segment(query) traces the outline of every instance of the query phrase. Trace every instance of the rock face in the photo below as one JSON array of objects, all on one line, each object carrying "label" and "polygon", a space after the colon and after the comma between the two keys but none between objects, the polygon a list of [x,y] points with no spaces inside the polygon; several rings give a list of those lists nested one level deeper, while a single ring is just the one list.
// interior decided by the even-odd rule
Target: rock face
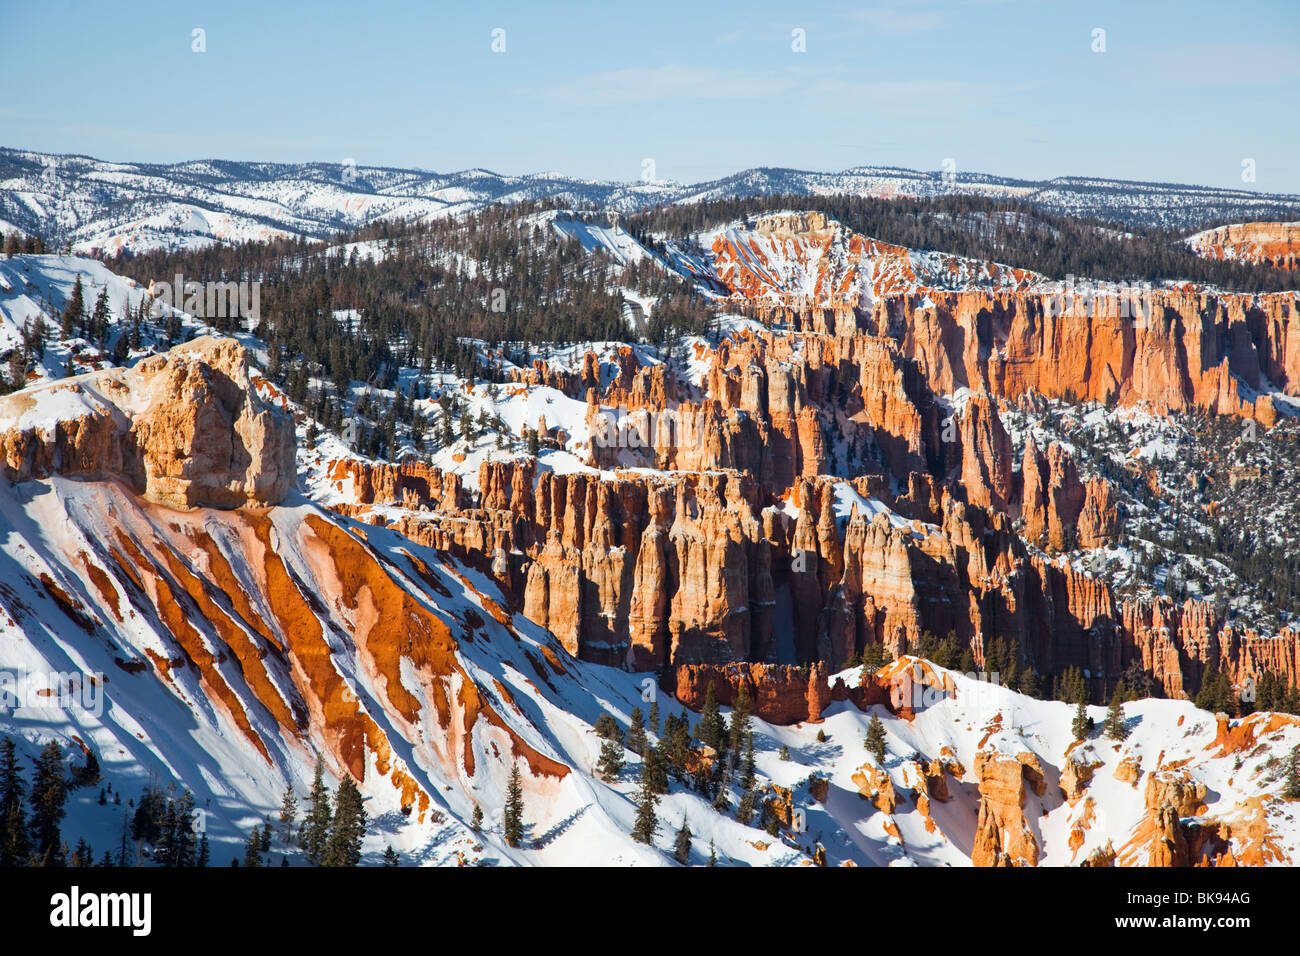
[{"label": "rock face", "polygon": [[1217,260],[1236,260],[1288,270],[1300,269],[1300,223],[1253,222],[1227,225],[1199,233],[1187,240],[1188,246],[1201,257]]},{"label": "rock face", "polygon": [[98,372],[26,390],[0,399],[0,448],[6,477],[15,482],[54,474],[120,478],[149,500],[181,511],[197,507],[235,508],[247,505],[272,505],[282,502],[296,479],[294,424],[288,414],[260,400],[248,377],[246,349],[235,340],[205,337],[180,345],[165,354],[148,358],[132,368]]},{"label": "rock face", "polygon": [[1277,415],[1267,389],[1300,393],[1300,325],[1293,294],[1239,295],[1162,288],[1132,300],[1118,290],[1067,296],[1042,276],[952,257],[919,258],[809,213],[766,217],[717,235],[711,284],[767,327],[740,331],[714,345],[693,342],[689,378],[664,365],[642,366],[632,349],[587,355],[575,371],[538,364],[515,375],[519,383],[547,384],[587,403],[591,473],[554,474],[520,461],[490,461],[480,469],[477,498],[423,465],[376,468],[339,462],[335,480],[352,479],[356,502],[398,503],[429,514],[401,520],[402,531],[492,572],[523,612],[584,659],[645,670],[692,665],[823,664],[833,672],[871,644],[903,653],[929,635],[953,635],[979,659],[995,640],[1013,641],[1041,675],[1072,666],[1088,671],[1097,695],[1137,663],[1172,697],[1194,692],[1210,660],[1236,677],[1264,669],[1296,675],[1295,635],[1273,645],[1223,627],[1207,604],[1147,605],[1118,598],[1096,579],[1038,553],[1109,546],[1121,528],[1116,491],[1105,477],[1084,474],[1062,444],[1014,446],[1000,412],[1044,395],[1251,416],[1268,425]]},{"label": "rock face", "polygon": [[1026,799],[1030,791],[1042,795],[1044,789],[1042,770],[1036,757],[1030,754],[1012,755],[982,750],[976,756],[974,771],[979,782],[980,801],[972,861],[974,866],[993,867],[1036,866],[1038,861],[1039,847],[1025,814]]},{"label": "rock face", "polygon": [[[337,462],[332,469],[376,501],[412,500],[421,507],[394,525],[415,542],[441,548],[493,575],[528,618],[552,631],[575,657],[640,670],[708,664],[719,681],[736,666],[757,667],[781,662],[777,634],[788,630],[796,661],[834,671],[871,643],[906,653],[926,634],[953,634],[979,654],[996,640],[1015,641],[1042,674],[1073,666],[1088,670],[1097,695],[1136,663],[1172,698],[1194,692],[1211,658],[1237,682],[1266,669],[1294,678],[1300,658],[1300,636],[1290,631],[1270,640],[1225,627],[1207,603],[1118,600],[1102,582],[1061,561],[1030,554],[1006,514],[960,501],[950,488],[916,476],[898,497],[868,476],[851,485],[855,493],[875,493],[899,515],[913,515],[910,526],[851,507],[847,516],[835,517],[836,495],[846,486],[824,476],[795,481],[787,500],[777,499],[744,472],[588,475],[536,472],[530,460],[484,462],[476,500],[451,476],[420,466],[392,469]],[[1039,514],[1044,537],[1066,542],[1072,513],[1114,515],[1100,483],[1078,483],[1066,457],[1050,454],[1037,457],[1046,473],[1041,496],[1031,487],[1025,514]],[[807,674],[796,680],[767,670],[776,721],[808,719]],[[683,672],[682,701],[702,701],[707,682]],[[1091,533],[1081,520],[1078,536]]]}]

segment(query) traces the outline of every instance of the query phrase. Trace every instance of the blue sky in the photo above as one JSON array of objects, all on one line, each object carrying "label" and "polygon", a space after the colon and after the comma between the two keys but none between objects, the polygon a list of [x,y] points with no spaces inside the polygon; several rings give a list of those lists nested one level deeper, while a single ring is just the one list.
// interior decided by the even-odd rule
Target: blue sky
[{"label": "blue sky", "polygon": [[[1295,92],[1300,78],[1300,3],[1278,2],[1053,2],[1049,0],[950,0],[848,3],[790,2],[476,3],[258,3],[0,2],[0,145],[124,160],[167,162],[198,158],[343,161],[447,171],[479,166],[510,174],[554,170],[583,177],[634,180],[651,157],[658,177],[692,183],[759,165],[835,170],[871,163],[937,170],[950,157],[958,169],[1034,178],[1073,174],[1300,192],[1300,126]],[[193,29],[205,30],[206,53],[192,52]],[[1255,160],[1256,181],[1242,184],[1242,161]],[[496,28],[505,30],[505,53],[491,51]],[[1105,30],[1105,52],[1093,52],[1096,28]],[[804,31],[806,52],[792,50],[795,29]]]}]

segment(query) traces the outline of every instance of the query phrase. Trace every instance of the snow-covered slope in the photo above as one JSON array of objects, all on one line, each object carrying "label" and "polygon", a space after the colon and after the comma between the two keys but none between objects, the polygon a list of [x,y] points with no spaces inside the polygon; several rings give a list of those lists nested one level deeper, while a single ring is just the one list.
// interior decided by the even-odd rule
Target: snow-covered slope
[{"label": "snow-covered slope", "polygon": [[[820,721],[780,727],[754,720],[759,795],[796,824],[773,836],[717,810],[684,781],[674,780],[659,803],[660,835],[653,848],[632,841],[639,757],[629,751],[620,777],[604,782],[595,771],[601,743],[592,726],[607,711],[626,728],[635,707],[678,713],[680,705],[641,676],[574,660],[550,635],[503,609],[504,600],[485,576],[391,531],[347,522],[298,497],[267,511],[175,513],[143,502],[115,483],[55,479],[0,487],[0,641],[10,697],[0,725],[30,757],[48,738],[95,752],[104,780],[74,794],[65,835],[86,837],[96,849],[117,844],[122,807],[96,801],[99,786],[136,799],[150,781],[194,792],[219,863],[237,854],[248,832],[275,811],[287,783],[304,793],[318,752],[332,773],[359,776],[372,825],[365,851],[372,862],[390,845],[419,863],[663,864],[682,819],[695,834],[691,862],[705,863],[711,842],[722,864],[967,865],[981,844],[1004,780],[996,772],[1009,760],[1025,791],[1024,822],[1040,865],[1076,865],[1109,844],[1119,863],[1146,864],[1157,842],[1148,795],[1174,788],[1191,794],[1181,826],[1245,862],[1286,863],[1296,858],[1300,828],[1280,791],[1277,755],[1300,741],[1298,719],[1265,714],[1226,724],[1184,702],[1148,701],[1127,705],[1128,739],[1071,741],[1072,707],[1030,699],[975,679],[902,659],[875,677],[902,708],[833,703]],[[506,845],[500,823],[510,768],[518,763],[524,780],[527,832],[519,848]],[[887,753],[881,766],[863,744],[872,713],[885,722]],[[1089,767],[1090,780],[1062,792],[1067,760]],[[95,688],[60,698],[39,693],[68,679]],[[470,829],[475,805],[485,812],[484,831]],[[298,850],[277,844],[272,852],[298,862]],[[853,686],[862,675],[850,670],[839,676]]]},{"label": "snow-covered slope", "polygon": [[1300,202],[1295,196],[1201,187],[1099,180],[1071,177],[1035,183],[980,174],[945,175],[888,167],[862,167],[831,173],[772,168],[751,169],[709,182],[686,184],[663,181],[617,182],[589,180],[549,173],[513,177],[479,169],[448,173],[358,165],[349,160],[294,165],[206,160],[167,165],[109,162],[82,156],[65,156],[0,148],[0,221],[83,251],[194,246],[286,234],[322,238],[338,230],[388,218],[445,215],[503,202],[550,197],[625,213],[660,204],[786,193],[820,195],[843,193],[884,198],[940,196],[953,193],[1025,200],[1047,209],[1138,224],[1191,228],[1210,219],[1294,218]]}]

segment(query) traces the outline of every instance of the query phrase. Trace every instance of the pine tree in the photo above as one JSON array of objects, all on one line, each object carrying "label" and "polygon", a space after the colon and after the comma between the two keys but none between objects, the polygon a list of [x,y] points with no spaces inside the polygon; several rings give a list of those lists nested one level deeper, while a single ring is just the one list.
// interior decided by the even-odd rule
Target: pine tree
[{"label": "pine tree", "polygon": [[190,867],[195,865],[198,842],[195,835],[194,825],[195,799],[192,793],[187,789],[177,803],[174,816],[175,820],[175,835],[173,840],[174,864],[179,867]]},{"label": "pine tree", "polygon": [[360,864],[362,843],[367,829],[367,816],[359,789],[349,774],[344,774],[335,797],[335,810],[322,865],[329,867],[354,867]]},{"label": "pine tree", "polygon": [[297,801],[291,780],[287,786],[282,801],[279,817],[281,841],[288,846],[292,841],[293,831],[297,818]]},{"label": "pine tree", "polygon": [[618,777],[623,765],[623,746],[608,738],[602,745],[597,769],[601,777],[608,782]]},{"label": "pine tree", "polygon": [[669,790],[667,772],[665,762],[656,747],[649,747],[643,760],[643,773],[649,779],[652,790],[657,794],[667,794]]},{"label": "pine tree", "polygon": [[94,859],[93,850],[84,837],[80,837],[69,859],[69,866],[79,868],[85,868],[93,866]]},{"label": "pine tree", "polygon": [[626,741],[627,748],[639,755],[645,753],[647,741],[643,714],[639,708],[633,709]]},{"label": "pine tree", "polygon": [[606,712],[599,717],[593,726],[594,731],[601,737],[607,739],[611,739],[621,742],[623,738],[623,733],[617,723],[611,715]]},{"label": "pine tree", "polygon": [[868,642],[864,647],[861,655],[862,663],[861,676],[864,681],[869,681],[870,677],[886,663],[886,657],[883,644],[876,642]]},{"label": "pine tree", "polygon": [[752,701],[747,686],[742,684],[734,702],[731,717],[729,731],[729,744],[732,753],[739,753],[744,744],[750,728],[750,716],[752,709]]},{"label": "pine tree", "polygon": [[641,786],[634,826],[631,833],[633,839],[644,844],[651,845],[658,826],[655,810],[658,798],[651,784],[650,776],[646,771],[646,764],[642,763]]},{"label": "pine tree", "polygon": [[1002,663],[1000,685],[1009,688],[1016,688],[1019,682],[1021,674],[1019,660],[1020,653],[1018,640],[1012,639]]},{"label": "pine tree", "polygon": [[708,866],[711,867],[716,867],[717,863],[716,852],[713,840],[711,838],[710,843],[710,850]]},{"label": "pine tree", "polygon": [[257,868],[262,866],[261,849],[261,844],[260,835],[255,828],[246,841],[244,858],[242,865],[246,868],[252,867]]},{"label": "pine tree", "polygon": [[270,851],[272,843],[272,825],[269,816],[264,819],[264,823],[261,829],[260,839],[261,843],[261,851],[266,854]]},{"label": "pine tree", "polygon": [[1089,731],[1088,717],[1085,703],[1081,699],[1076,706],[1076,712],[1071,724],[1071,729],[1074,740],[1079,741],[1087,738]]},{"label": "pine tree", "polygon": [[507,844],[512,847],[518,847],[522,841],[523,833],[523,815],[524,809],[522,783],[517,762],[513,765],[507,792],[507,799],[504,810],[504,834]]},{"label": "pine tree", "polygon": [[300,846],[305,850],[308,861],[314,865],[320,865],[328,842],[332,817],[330,794],[323,781],[323,761],[318,758],[308,799],[310,805],[299,835]]},{"label": "pine tree", "polygon": [[706,690],[706,694],[700,720],[697,729],[697,734],[700,741],[707,746],[711,747],[720,755],[723,750],[723,720],[720,713],[714,684],[711,680]]},{"label": "pine tree", "polygon": [[659,707],[657,698],[650,703],[648,718],[648,725],[650,732],[658,736],[660,731],[659,716]]},{"label": "pine tree", "polygon": [[0,867],[6,868],[26,865],[30,848],[23,805],[26,788],[16,754],[16,747],[11,737],[5,737],[0,743]]},{"label": "pine tree", "polygon": [[198,848],[198,853],[195,866],[199,868],[206,868],[210,861],[210,849],[207,835],[205,833],[200,836]]},{"label": "pine tree", "polygon": [[677,832],[674,844],[674,857],[678,863],[684,865],[688,863],[690,855],[692,833],[684,816],[682,824]]},{"label": "pine tree", "polygon": [[101,343],[106,335],[110,312],[107,300],[107,285],[97,299],[87,327],[87,337]]},{"label": "pine tree", "polygon": [[1104,726],[1104,731],[1107,737],[1114,740],[1125,740],[1130,733],[1125,725],[1123,709],[1123,684],[1121,680],[1116,686],[1107,714]]},{"label": "pine tree", "polygon": [[476,832],[481,831],[483,822],[483,812],[481,806],[476,803],[471,818],[471,829]]},{"label": "pine tree", "polygon": [[64,862],[59,825],[64,816],[67,788],[64,776],[64,759],[62,750],[57,741],[50,741],[43,749],[36,761],[30,800],[32,808],[32,848],[39,866],[62,866]]},{"label": "pine tree", "polygon": [[68,339],[82,326],[84,319],[84,309],[83,288],[79,273],[75,280],[73,291],[66,304],[62,314],[60,331],[62,338]]},{"label": "pine tree", "polygon": [[400,866],[400,855],[390,846],[385,848],[384,857],[384,867],[396,868]]},{"label": "pine tree", "polygon": [[884,767],[886,755],[886,734],[884,724],[874,713],[869,723],[865,741],[865,745],[868,752],[875,756],[877,767]]},{"label": "pine tree", "polygon": [[737,807],[736,818],[738,822],[745,826],[749,826],[754,813],[755,795],[752,788],[743,788],[740,800]]},{"label": "pine tree", "polygon": [[1283,795],[1288,800],[1300,800],[1300,745],[1296,745],[1290,752],[1288,759],[1288,768],[1284,786]]}]

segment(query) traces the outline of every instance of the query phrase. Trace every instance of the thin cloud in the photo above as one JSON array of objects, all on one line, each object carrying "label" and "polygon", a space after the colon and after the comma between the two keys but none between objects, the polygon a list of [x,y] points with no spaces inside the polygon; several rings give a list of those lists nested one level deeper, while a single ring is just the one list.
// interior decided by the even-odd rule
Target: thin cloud
[{"label": "thin cloud", "polygon": [[894,2],[888,2],[871,7],[850,11],[849,17],[870,28],[873,32],[891,34],[905,34],[931,31],[938,28],[942,23],[942,12],[939,8]]},{"label": "thin cloud", "polygon": [[540,94],[543,99],[580,106],[609,106],[706,99],[747,99],[768,97],[784,93],[790,86],[788,80],[772,72],[760,73],[736,70],[669,64],[651,68],[631,68],[595,73],[543,89]]}]

